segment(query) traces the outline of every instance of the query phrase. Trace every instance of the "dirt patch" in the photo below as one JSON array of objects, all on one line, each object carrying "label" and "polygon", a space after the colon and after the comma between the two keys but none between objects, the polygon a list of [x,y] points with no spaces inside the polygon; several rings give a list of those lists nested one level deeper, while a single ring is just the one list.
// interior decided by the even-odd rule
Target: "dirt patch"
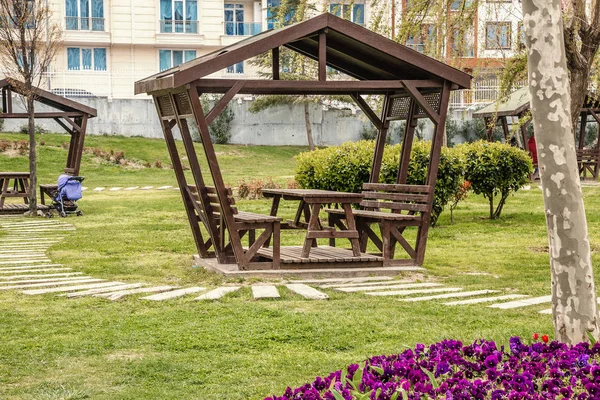
[{"label": "dirt patch", "polygon": [[110,361],[130,361],[139,360],[143,359],[145,355],[139,352],[122,350],[123,351],[117,351],[107,355],[106,359]]}]

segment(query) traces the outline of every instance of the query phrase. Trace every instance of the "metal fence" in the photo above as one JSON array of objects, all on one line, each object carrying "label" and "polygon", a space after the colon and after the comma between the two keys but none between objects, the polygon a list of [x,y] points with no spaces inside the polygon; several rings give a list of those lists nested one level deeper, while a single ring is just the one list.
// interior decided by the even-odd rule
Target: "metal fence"
[{"label": "metal fence", "polygon": [[[494,102],[498,100],[500,96],[500,80],[496,78],[480,79],[475,78],[472,83],[471,89],[461,90],[452,92],[449,106],[453,109],[477,109]],[[515,90],[528,84],[524,81],[515,82]]]}]

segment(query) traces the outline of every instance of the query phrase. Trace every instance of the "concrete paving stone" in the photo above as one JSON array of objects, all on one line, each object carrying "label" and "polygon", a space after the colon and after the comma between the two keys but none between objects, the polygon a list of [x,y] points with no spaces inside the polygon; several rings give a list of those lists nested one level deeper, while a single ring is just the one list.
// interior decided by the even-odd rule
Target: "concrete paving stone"
[{"label": "concrete paving stone", "polygon": [[415,294],[425,294],[447,292],[455,292],[463,290],[462,288],[448,287],[443,288],[425,289],[412,289],[392,291],[374,292],[368,292],[363,294],[373,296],[407,296]]},{"label": "concrete paving stone", "polygon": [[337,283],[341,284],[348,283],[355,283],[377,281],[386,281],[393,280],[393,277],[385,276],[380,276],[376,277],[367,277],[345,278],[331,278],[315,279],[293,280],[289,281],[289,283],[319,284]]},{"label": "concrete paving stone", "polygon": [[49,288],[29,290],[22,291],[23,294],[30,295],[36,295],[53,293],[70,292],[85,290],[104,287],[112,287],[125,284],[121,282],[100,282],[102,283],[81,284],[83,285],[68,286]]},{"label": "concrete paving stone", "polygon": [[550,296],[545,296],[530,298],[522,300],[518,300],[510,302],[500,303],[493,304],[487,307],[493,308],[506,309],[510,309],[528,306],[552,302],[552,296],[548,295]]},{"label": "concrete paving stone", "polygon": [[423,283],[413,283],[399,284],[383,286],[374,286],[376,285],[357,287],[349,287],[333,288],[336,290],[349,293],[354,292],[366,291],[383,290],[393,290],[406,289],[417,288],[438,287],[443,285],[439,283],[428,282]]},{"label": "concrete paving stone", "polygon": [[86,279],[92,279],[92,277],[86,276],[79,276],[75,277],[54,277],[46,278],[24,279],[15,280],[7,281],[3,281],[5,280],[0,281],[0,288],[6,285],[10,285],[36,283],[48,283],[66,281],[70,281]]},{"label": "concrete paving stone", "polygon": [[0,271],[22,270],[29,269],[43,268],[50,267],[62,267],[65,265],[59,264],[49,263],[43,264],[45,263],[36,263],[29,265],[23,265],[23,263],[18,263],[17,265],[7,266],[0,267]]},{"label": "concrete paving stone", "polygon": [[409,302],[428,301],[438,299],[456,298],[465,297],[470,297],[500,292],[497,290],[476,290],[478,291],[473,291],[450,293],[429,296],[425,296],[412,298],[399,299],[398,301]]},{"label": "concrete paving stone", "polygon": [[319,288],[336,288],[353,287],[376,286],[387,286],[395,284],[400,284],[417,283],[412,280],[396,280],[392,282],[387,280],[380,282],[375,281],[367,282],[355,283],[333,284],[320,285]]},{"label": "concrete paving stone", "polygon": [[173,286],[155,286],[157,287],[140,288],[108,293],[97,294],[93,297],[102,297],[112,301],[116,301],[126,296],[134,294],[149,293],[156,293],[160,292],[169,291],[179,287]]},{"label": "concrete paving stone", "polygon": [[254,300],[267,299],[271,299],[280,298],[280,295],[275,285],[252,285],[251,287]]},{"label": "concrete paving stone", "polygon": [[103,279],[92,278],[94,279],[87,279],[75,280],[64,282],[65,281],[55,282],[38,283],[18,285],[6,286],[0,286],[0,291],[16,289],[25,289],[42,287],[59,286],[78,284],[101,282],[105,280]]},{"label": "concrete paving stone", "polygon": [[[63,273],[41,274],[34,274],[18,275],[0,276],[0,282],[9,280],[24,279],[30,279],[37,278],[39,279],[57,277],[67,277],[72,276],[83,275],[83,272],[70,272],[68,273]],[[37,272],[39,271],[34,271]]]},{"label": "concrete paving stone", "polygon": [[162,186],[157,188],[157,190],[166,190],[171,188],[174,186],[168,185],[166,186]]},{"label": "concrete paving stone", "polygon": [[4,260],[0,261],[0,266],[5,267],[11,266],[14,265],[34,263],[52,263],[50,262],[52,261],[47,258],[30,258],[32,259],[20,260]]},{"label": "concrete paving stone", "polygon": [[80,291],[68,293],[62,293],[57,296],[63,296],[69,298],[75,298],[79,297],[90,296],[96,294],[112,292],[116,292],[126,290],[139,288],[145,285],[142,283],[137,283],[133,284],[122,284],[93,289],[91,289]]},{"label": "concrete paving stone", "polygon": [[51,272],[64,271],[68,271],[73,270],[70,268],[63,267],[61,268],[51,268],[29,269],[21,269],[5,271],[0,271],[0,275],[8,274],[21,273],[19,274],[29,273],[36,274],[40,272]]},{"label": "concrete paving stone", "polygon": [[304,297],[308,299],[315,300],[325,300],[330,297],[326,294],[305,284],[286,284],[285,286],[291,291]]},{"label": "concrete paving stone", "polygon": [[142,190],[149,190],[155,188],[152,186],[145,186],[140,189]]},{"label": "concrete paving stone", "polygon": [[31,249],[27,250],[23,249],[10,249],[8,250],[0,249],[0,254],[5,255],[25,255],[40,254],[44,254],[44,250],[40,250],[39,248],[34,248],[36,249]]},{"label": "concrete paving stone", "polygon": [[93,190],[99,192],[105,190],[105,187],[97,187]]},{"label": "concrete paving stone", "polygon": [[203,287],[190,287],[181,289],[157,294],[144,297],[141,298],[144,300],[161,301],[165,300],[172,299],[184,296],[188,294],[197,293],[207,289]]},{"label": "concrete paving stone", "polygon": [[81,190],[84,191],[88,190],[88,187],[83,187],[82,185]]},{"label": "concrete paving stone", "polygon": [[5,260],[12,259],[16,259],[31,258],[29,259],[44,257],[48,257],[42,252],[38,252],[36,253],[30,253],[25,255],[23,254],[18,254],[12,253],[14,254],[0,254],[0,259]]},{"label": "concrete paving stone", "polygon": [[114,188],[110,188],[109,191],[119,191],[123,189],[120,187],[112,187]]},{"label": "concrete paving stone", "polygon": [[139,186],[136,186],[132,187],[128,187],[123,190],[127,191],[130,191],[135,190],[139,188]]},{"label": "concrete paving stone", "polygon": [[520,298],[525,298],[529,295],[513,294],[503,295],[499,296],[487,297],[473,299],[454,301],[443,304],[448,306],[458,305],[481,304],[479,303],[491,302],[495,301],[508,300]]},{"label": "concrete paving stone", "polygon": [[241,288],[239,287],[234,287],[231,286],[227,287],[220,287],[212,290],[196,298],[195,300],[217,300],[221,298],[227,294],[238,290]]}]

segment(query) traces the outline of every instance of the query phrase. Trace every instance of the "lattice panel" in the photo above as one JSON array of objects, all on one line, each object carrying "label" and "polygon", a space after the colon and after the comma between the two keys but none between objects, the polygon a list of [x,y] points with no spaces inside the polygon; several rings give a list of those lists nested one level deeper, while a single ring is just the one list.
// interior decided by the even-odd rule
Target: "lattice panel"
[{"label": "lattice panel", "polygon": [[[441,97],[441,93],[431,93],[423,96],[427,102],[434,111],[439,114],[440,103]],[[417,111],[417,115],[425,114],[425,112],[420,106]]]},{"label": "lattice panel", "polygon": [[158,96],[157,99],[158,103],[161,114],[161,117],[174,117],[175,115],[175,111],[170,100],[169,95]]},{"label": "lattice panel", "polygon": [[186,92],[182,92],[174,95],[174,98],[178,112],[179,115],[188,115],[193,114],[192,108],[191,105],[190,100],[187,93]]},{"label": "lattice panel", "polygon": [[402,97],[400,98],[396,98],[392,99],[392,103],[390,113],[387,120],[404,120],[407,118],[410,104],[410,97]]}]

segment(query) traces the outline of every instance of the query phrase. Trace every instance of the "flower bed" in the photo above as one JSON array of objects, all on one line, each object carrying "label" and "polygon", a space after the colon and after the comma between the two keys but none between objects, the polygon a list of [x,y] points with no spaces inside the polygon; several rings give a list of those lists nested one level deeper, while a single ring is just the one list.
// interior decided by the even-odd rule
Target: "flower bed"
[{"label": "flower bed", "polygon": [[474,399],[560,399],[565,398],[582,399],[600,399],[600,344],[581,343],[573,346],[554,341],[547,344],[548,338],[544,335],[541,342],[525,344],[517,336],[510,339],[509,349],[499,347],[492,341],[479,340],[465,347],[460,341],[447,340],[425,347],[422,343],[397,355],[372,357],[362,365],[352,364],[343,371],[337,371],[324,378],[318,376],[313,383],[294,389],[288,387],[282,396],[268,397],[264,400],[399,400],[444,399],[451,400]]}]

